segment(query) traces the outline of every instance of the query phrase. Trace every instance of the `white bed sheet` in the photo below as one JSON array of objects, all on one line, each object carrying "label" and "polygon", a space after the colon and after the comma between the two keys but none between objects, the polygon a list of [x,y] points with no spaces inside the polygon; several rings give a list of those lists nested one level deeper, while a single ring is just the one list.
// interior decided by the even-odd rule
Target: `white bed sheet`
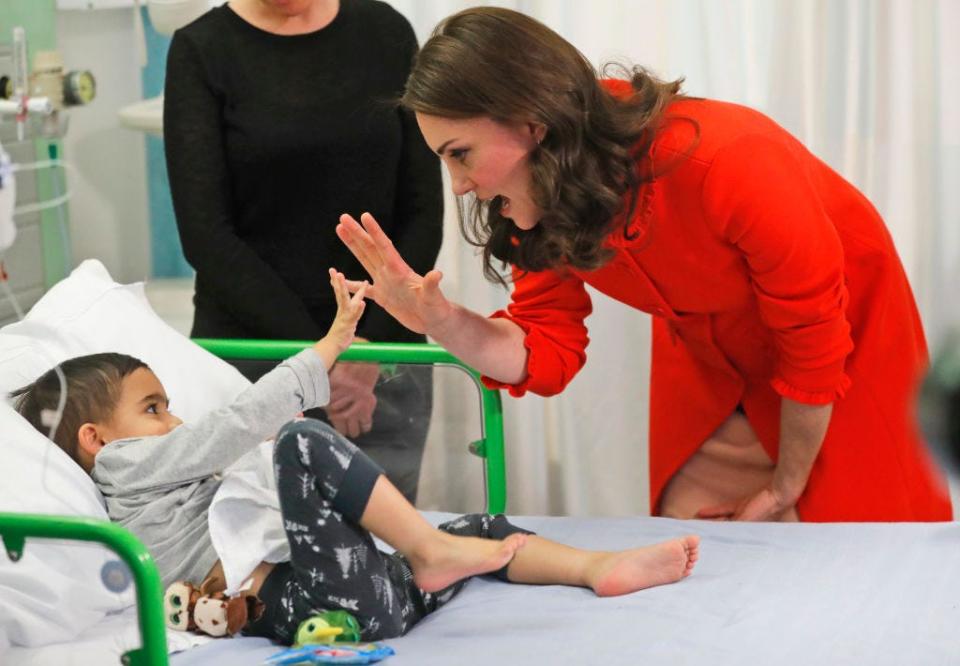
[{"label": "white bed sheet", "polygon": [[[521,664],[800,664],[864,664],[879,665],[960,664],[960,524],[758,524],[697,522],[652,518],[569,518],[517,517],[513,521],[548,537],[585,548],[604,549],[631,547],[694,531],[702,536],[701,558],[693,575],[680,583],[617,598],[599,599],[584,589],[512,585],[490,579],[474,579],[459,596],[404,637],[387,641],[398,653],[384,663],[394,666]],[[173,656],[173,666],[219,663],[241,666],[257,664],[280,648],[260,638],[222,639]]]}]

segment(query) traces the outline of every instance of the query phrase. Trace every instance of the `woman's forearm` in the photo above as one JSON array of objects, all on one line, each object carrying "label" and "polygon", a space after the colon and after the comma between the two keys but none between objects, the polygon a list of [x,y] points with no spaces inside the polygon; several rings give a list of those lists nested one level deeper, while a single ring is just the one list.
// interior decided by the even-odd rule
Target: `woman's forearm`
[{"label": "woman's forearm", "polygon": [[779,453],[773,481],[773,488],[792,504],[796,502],[805,489],[814,463],[818,455],[830,421],[833,405],[810,405],[797,402],[786,398],[782,398],[779,449]]},{"label": "woman's forearm", "polygon": [[427,331],[428,335],[455,356],[483,374],[503,383],[516,384],[526,378],[527,350],[524,344],[525,335],[522,329],[510,320],[501,318],[490,319],[457,304],[452,304],[451,312],[444,320],[443,325]]}]

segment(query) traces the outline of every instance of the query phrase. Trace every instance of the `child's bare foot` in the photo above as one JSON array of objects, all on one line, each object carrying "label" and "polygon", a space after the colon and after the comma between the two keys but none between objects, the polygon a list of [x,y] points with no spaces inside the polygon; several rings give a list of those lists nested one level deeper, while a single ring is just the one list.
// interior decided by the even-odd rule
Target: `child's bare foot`
[{"label": "child's bare foot", "polygon": [[408,556],[414,575],[414,581],[420,589],[426,592],[435,592],[469,576],[487,573],[501,569],[509,563],[518,549],[525,545],[527,534],[515,533],[502,540],[496,540],[457,536],[442,532],[436,538],[414,553]]},{"label": "child's bare foot", "polygon": [[649,587],[675,582],[689,575],[698,558],[699,536],[689,535],[653,545],[624,551],[601,554],[591,578],[591,586],[598,596],[613,596],[625,594]]}]

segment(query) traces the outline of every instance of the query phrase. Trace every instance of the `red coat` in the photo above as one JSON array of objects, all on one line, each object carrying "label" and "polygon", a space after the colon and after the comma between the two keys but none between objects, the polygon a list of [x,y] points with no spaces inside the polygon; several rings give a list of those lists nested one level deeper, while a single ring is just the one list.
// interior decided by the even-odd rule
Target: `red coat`
[{"label": "red coat", "polygon": [[[511,305],[492,316],[509,318],[524,329],[529,353],[526,380],[507,387],[515,397],[529,391],[547,396],[561,391],[585,362],[588,337],[583,321],[592,308],[584,283],[628,305],[654,315],[650,407],[650,505],[655,508],[666,482],[740,403],[771,458],[777,460],[781,395],[806,404],[835,403],[827,435],[797,510],[804,521],[922,521],[951,519],[950,502],[942,476],[933,467],[913,417],[915,391],[927,365],[927,352],[918,313],[903,269],[881,217],[865,197],[769,118],[742,106],[706,100],[681,100],[670,105],[666,123],[648,154],[654,168],[668,171],[641,189],[628,240],[619,226],[607,240],[617,253],[607,265],[595,271],[516,273]],[[489,386],[506,387],[487,378]]]}]

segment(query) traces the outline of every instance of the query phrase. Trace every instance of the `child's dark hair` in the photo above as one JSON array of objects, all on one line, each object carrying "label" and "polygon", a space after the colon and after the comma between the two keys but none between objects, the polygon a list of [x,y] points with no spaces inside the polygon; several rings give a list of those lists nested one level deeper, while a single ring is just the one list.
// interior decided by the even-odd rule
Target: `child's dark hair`
[{"label": "child's dark hair", "polygon": [[[66,380],[66,400],[62,417],[53,438],[54,442],[78,463],[78,432],[81,424],[102,422],[109,419],[120,398],[122,380],[139,368],[149,368],[146,364],[134,357],[117,353],[100,353],[78,357],[62,362],[59,366]],[[44,422],[43,414],[47,411],[56,411],[61,397],[61,384],[55,369],[50,369],[34,382],[11,393],[10,397],[14,399],[14,408],[45,436],[49,434],[49,425]]]}]

